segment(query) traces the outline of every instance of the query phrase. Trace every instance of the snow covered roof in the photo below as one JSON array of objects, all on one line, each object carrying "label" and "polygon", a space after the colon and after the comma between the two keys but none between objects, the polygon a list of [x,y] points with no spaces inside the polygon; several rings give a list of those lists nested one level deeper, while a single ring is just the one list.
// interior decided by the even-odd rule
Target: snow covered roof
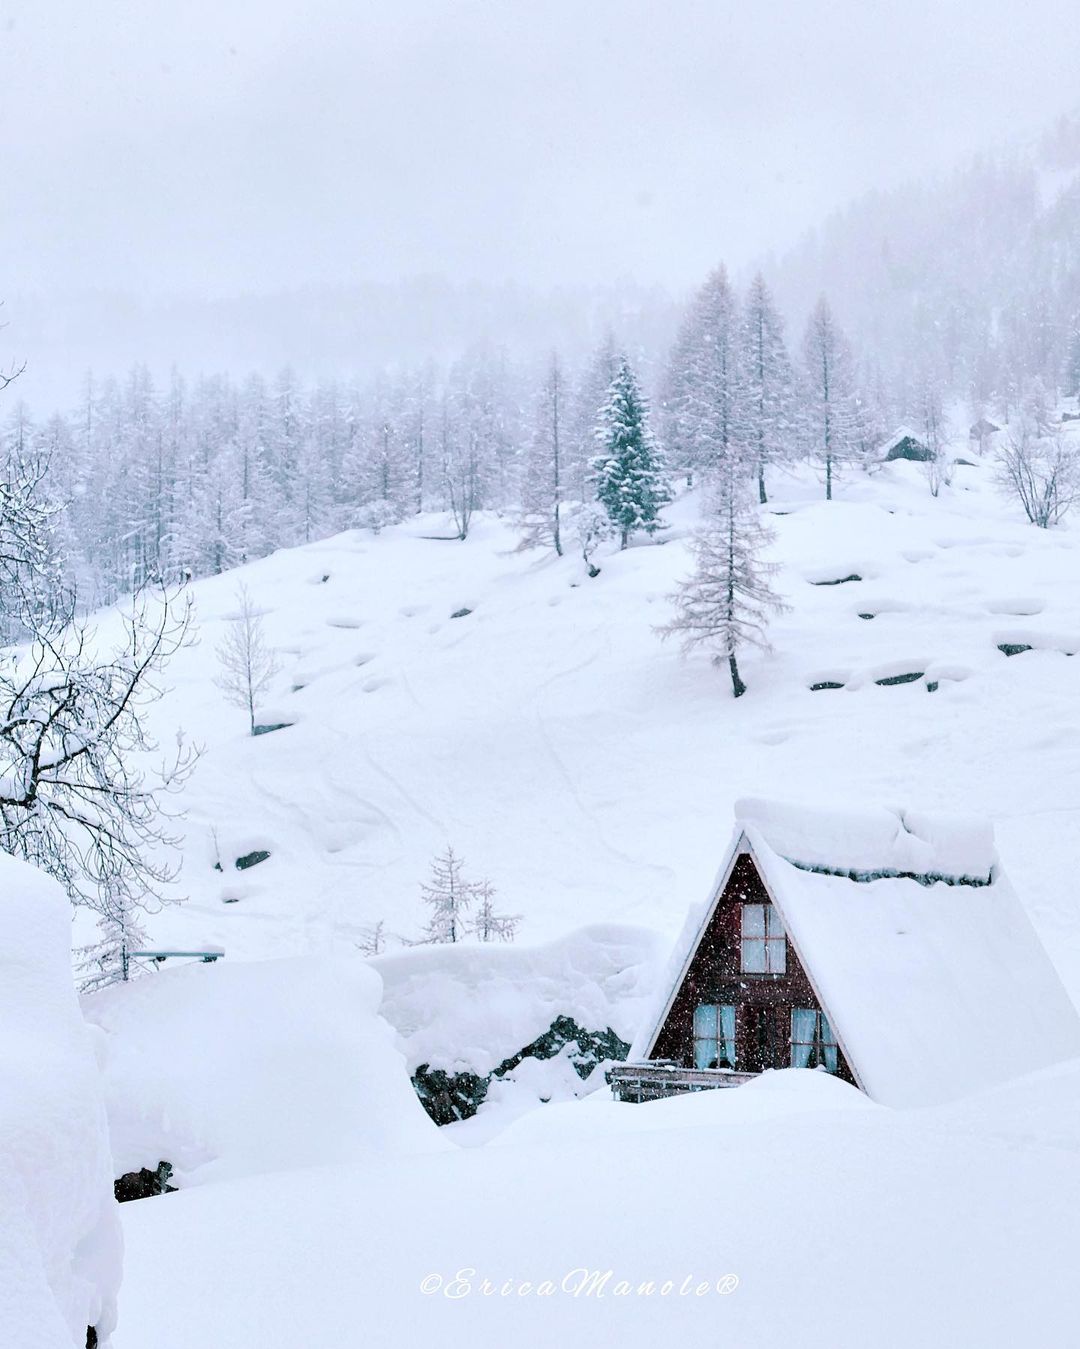
[{"label": "snow covered roof", "polygon": [[692,912],[674,951],[658,1004],[630,1056],[647,1057],[739,853],[750,853],[860,1085],[874,1100],[905,1107],[947,1100],[1080,1055],[1080,1019],[999,864],[989,823],[977,819],[888,809],[821,810],[746,799],[736,804],[737,825],[722,870],[706,904]]},{"label": "snow covered roof", "polygon": [[901,425],[879,448],[880,454],[885,455],[906,440],[910,439],[920,445],[924,444],[924,438],[906,425]]}]

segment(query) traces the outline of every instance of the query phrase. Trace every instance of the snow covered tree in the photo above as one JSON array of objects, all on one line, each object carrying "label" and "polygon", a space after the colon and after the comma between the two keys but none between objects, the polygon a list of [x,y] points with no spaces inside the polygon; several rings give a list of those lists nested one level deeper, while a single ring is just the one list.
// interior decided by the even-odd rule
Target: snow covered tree
[{"label": "snow covered tree", "polygon": [[61,590],[61,563],[54,540],[59,509],[47,498],[46,483],[50,466],[47,456],[34,454],[16,440],[7,451],[0,476],[0,643],[14,642],[36,628],[43,613],[54,605]]},{"label": "snow covered tree", "polygon": [[98,918],[99,940],[79,950],[77,961],[80,989],[86,992],[129,980],[138,969],[132,962],[132,955],[147,949],[148,937],[142,918],[142,910],[130,893],[107,886],[102,893],[101,911]]},{"label": "snow covered tree", "polygon": [[608,393],[619,368],[620,356],[614,334],[608,330],[599,346],[581,370],[569,408],[566,465],[567,501],[585,502],[591,498],[590,464],[596,450],[595,437],[597,423],[608,398]]},{"label": "snow covered tree", "polygon": [[565,379],[558,354],[554,352],[550,356],[546,375],[538,403],[532,440],[527,453],[522,491],[522,518],[526,545],[550,545],[560,557],[563,552],[562,527],[565,487],[564,441],[565,437]]},{"label": "snow covered tree", "polygon": [[790,456],[793,421],[794,390],[791,366],[784,340],[782,322],[763,278],[759,272],[751,284],[742,314],[740,338],[740,364],[743,394],[740,399],[740,440],[745,454],[757,478],[759,502],[767,503],[766,472],[769,466],[782,462]]},{"label": "snow covered tree", "polygon": [[124,639],[111,654],[102,650],[99,636],[73,617],[73,601],[54,596],[44,610],[25,605],[32,635],[25,647],[0,653],[0,848],[41,868],[63,884],[74,904],[86,905],[108,921],[122,904],[145,908],[164,898],[162,890],[176,874],[166,858],[176,842],[168,832],[164,796],[182,783],[194,760],[179,738],[173,759],[153,775],[141,766],[157,748],[146,730],[145,709],[162,696],[158,679],[170,656],[187,640],[191,609],[185,600],[159,586],[134,596],[123,618]]},{"label": "snow covered tree", "polygon": [[1067,396],[1080,399],[1080,317],[1074,320],[1068,341],[1064,375],[1064,392]]},{"label": "snow covered tree", "polygon": [[693,301],[679,331],[669,361],[665,401],[668,449],[677,467],[691,483],[695,473],[710,473],[731,451],[739,423],[738,308],[725,268],[721,266],[709,276]]},{"label": "snow covered tree", "polygon": [[857,439],[855,391],[851,352],[847,339],[836,324],[826,298],[821,296],[807,324],[803,345],[805,398],[803,412],[809,450],[813,458],[824,467],[826,499],[832,500],[834,475],[838,466],[850,460],[856,452]]},{"label": "snow covered tree", "polygon": [[947,486],[950,479],[951,462],[949,456],[948,433],[944,412],[942,393],[937,380],[931,372],[924,371],[920,379],[917,413],[917,422],[929,454],[922,466],[932,497],[938,497],[942,486]]},{"label": "snow covered tree", "polygon": [[574,507],[569,522],[568,534],[575,542],[585,564],[587,575],[592,579],[600,574],[600,569],[593,560],[595,553],[602,543],[612,538],[616,531],[606,511],[598,502],[586,502]]},{"label": "snow covered tree", "polygon": [[275,652],[266,645],[260,611],[256,608],[246,587],[242,585],[237,592],[238,611],[229,619],[225,637],[216,649],[222,672],[213,681],[223,692],[229,702],[246,710],[252,736],[256,729],[255,711],[256,703],[266,692],[279,668]]},{"label": "snow covered tree", "polygon": [[1035,424],[1024,420],[1018,429],[1007,437],[998,452],[998,481],[1000,486],[1019,500],[1029,521],[1044,530],[1059,522],[1080,499],[1080,453],[1067,444],[1060,432],[1040,434]]},{"label": "snow covered tree", "polygon": [[769,583],[778,568],[764,560],[762,553],[774,536],[762,524],[748,497],[746,481],[736,458],[730,457],[717,477],[707,518],[695,536],[693,547],[695,569],[673,596],[676,616],[659,630],[661,637],[678,636],[685,654],[701,646],[711,651],[714,665],[727,665],[736,699],[747,691],[738,667],[738,654],[747,647],[768,651],[767,628],[768,618],[786,608]]},{"label": "snow covered tree", "polygon": [[596,486],[596,496],[620,536],[620,547],[625,548],[632,533],[638,530],[651,534],[660,528],[659,510],[672,499],[665,475],[663,458],[649,428],[647,403],[625,356],[620,362],[594,435],[601,448],[591,462]]},{"label": "snow covered tree", "polygon": [[431,915],[425,928],[425,937],[428,942],[437,944],[456,943],[462,940],[469,930],[468,912],[478,897],[480,884],[467,881],[463,874],[464,860],[457,856],[451,846],[447,845],[446,851],[434,859],[431,865],[431,879],[421,886],[422,901],[430,907]]},{"label": "snow covered tree", "polygon": [[475,895],[477,903],[476,913],[470,924],[470,931],[482,942],[500,941],[507,942],[512,941],[516,935],[517,928],[521,921],[521,915],[511,915],[501,914],[496,911],[494,903],[495,889],[486,879],[477,885]]},{"label": "snow covered tree", "polygon": [[383,954],[386,949],[386,941],[385,924],[382,919],[363,931],[360,939],[356,944],[357,949],[364,955],[369,957]]}]

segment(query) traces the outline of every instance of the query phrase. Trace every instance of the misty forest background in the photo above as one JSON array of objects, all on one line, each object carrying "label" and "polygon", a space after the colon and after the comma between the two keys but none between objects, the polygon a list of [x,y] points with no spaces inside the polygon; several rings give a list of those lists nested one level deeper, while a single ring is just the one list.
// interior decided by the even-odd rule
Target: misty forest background
[{"label": "misty forest background", "polygon": [[[459,534],[477,508],[520,514],[537,540],[550,541],[551,505],[595,498],[595,426],[622,355],[651,399],[651,425],[672,473],[689,479],[701,468],[693,424],[692,362],[718,321],[727,325],[732,354],[733,437],[764,445],[770,471],[785,460],[831,457],[829,477],[873,456],[897,425],[907,424],[934,446],[948,437],[945,409],[959,402],[971,417],[1012,421],[1018,409],[1043,410],[1080,390],[1080,125],[1065,118],[1032,149],[980,157],[946,179],[869,195],[834,216],[782,258],[762,260],[756,276],[714,274],[694,303],[637,284],[539,295],[513,286],[461,286],[430,280],[218,303],[214,327],[259,371],[273,350],[304,352],[305,374],[289,363],[270,374],[162,368],[158,349],[125,373],[87,372],[80,396],[62,409],[29,408],[15,382],[4,401],[3,441],[7,455],[44,473],[49,496],[59,506],[55,546],[85,611],[155,579],[170,581],[217,573],[272,551],[358,526],[380,527],[424,510],[451,511]],[[749,389],[753,331],[770,333],[769,409]],[[824,341],[835,363],[833,446],[823,451],[821,366]],[[34,351],[39,333],[7,331],[7,347]],[[171,316],[178,332],[194,315],[177,310]]]}]

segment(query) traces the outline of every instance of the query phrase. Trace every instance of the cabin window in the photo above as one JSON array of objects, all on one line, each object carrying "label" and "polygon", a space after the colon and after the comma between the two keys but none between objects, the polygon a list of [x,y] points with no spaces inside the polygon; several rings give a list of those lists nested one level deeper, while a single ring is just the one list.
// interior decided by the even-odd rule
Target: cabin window
[{"label": "cabin window", "polygon": [[743,904],[741,918],[741,971],[747,973],[782,974],[786,972],[786,937],[779,913],[773,904]]},{"label": "cabin window", "polygon": [[838,1071],[838,1047],[834,1033],[825,1014],[817,1009],[793,1008],[791,1015],[791,1067],[823,1067],[833,1074]]},{"label": "cabin window", "polygon": [[694,1043],[694,1067],[699,1068],[735,1068],[735,1038],[736,1010],[734,1005],[699,1005],[695,1008],[693,1025]]}]

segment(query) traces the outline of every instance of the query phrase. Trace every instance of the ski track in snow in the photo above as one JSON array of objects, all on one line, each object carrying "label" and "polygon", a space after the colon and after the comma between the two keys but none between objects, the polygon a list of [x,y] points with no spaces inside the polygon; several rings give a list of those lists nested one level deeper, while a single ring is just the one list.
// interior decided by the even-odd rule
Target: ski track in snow
[{"label": "ski track in snow", "polygon": [[[430,519],[386,530],[358,552],[354,535],[276,554],[241,571],[195,583],[202,647],[176,656],[174,691],[153,709],[153,728],[165,743],[178,723],[209,749],[178,802],[191,808],[183,889],[194,902],[153,920],[156,940],[219,941],[234,959],[290,954],[289,914],[326,909],[350,948],[358,928],[390,916],[406,932],[422,920],[419,889],[433,855],[450,840],[514,912],[526,913],[521,940],[548,940],[583,922],[634,920],[674,933],[711,880],[736,798],[749,793],[818,801],[854,799],[988,813],[997,823],[1005,862],[1071,988],[1080,990],[1080,917],[1068,880],[1080,816],[1060,803],[1080,800],[1080,717],[1074,695],[1080,659],[1059,654],[1080,631],[1080,567],[1071,524],[1047,535],[1030,527],[990,488],[988,466],[962,470],[969,488],[931,499],[916,466],[900,465],[843,480],[838,500],[824,504],[812,476],[784,475],[775,507],[777,582],[792,607],[770,629],[774,654],[744,658],[749,694],[738,701],[704,654],[685,662],[653,633],[688,562],[685,538],[698,510],[692,494],[670,508],[674,535],[662,548],[646,543],[604,557],[601,576],[585,579],[578,558],[527,558],[511,550],[508,526],[480,516],[468,541],[452,550],[418,536],[440,531]],[[252,740],[212,686],[214,646],[241,579],[261,605],[269,643],[303,651],[298,669],[267,697],[266,715],[288,707],[291,729]],[[222,884],[206,860],[211,828],[226,858],[277,841],[274,859],[245,874],[246,899],[222,907]],[[1022,639],[1037,649],[1006,657],[997,646]],[[806,581],[854,574],[863,582],[829,586]],[[877,680],[920,671],[917,682],[879,686]],[[355,629],[328,626],[344,617],[364,625],[360,652]],[[314,572],[331,572],[333,585],[310,585]],[[810,692],[816,680],[844,687]]]}]

